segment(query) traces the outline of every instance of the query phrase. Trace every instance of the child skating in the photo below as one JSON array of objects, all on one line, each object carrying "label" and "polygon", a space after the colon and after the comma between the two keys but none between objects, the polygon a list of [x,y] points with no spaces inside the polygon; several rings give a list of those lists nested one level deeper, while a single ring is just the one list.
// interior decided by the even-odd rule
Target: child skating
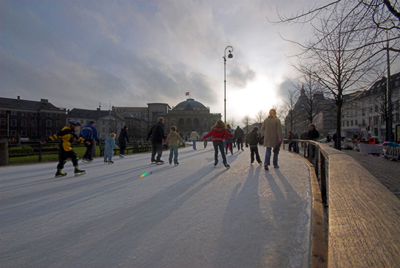
[{"label": "child skating", "polygon": [[105,140],[104,157],[104,163],[113,164],[114,162],[112,161],[113,153],[113,149],[118,147],[115,142],[116,133],[111,133],[109,137]]},{"label": "child skating", "polygon": [[179,165],[178,158],[178,149],[180,141],[183,145],[184,143],[184,141],[176,131],[176,127],[174,126],[173,125],[170,129],[170,132],[167,137],[166,141],[169,146],[170,150],[169,161],[170,166],[172,163],[172,159],[174,159],[174,164],[175,166]]},{"label": "child skating", "polygon": [[253,164],[254,160],[254,154],[256,157],[257,162],[261,165],[262,163],[258,150],[258,128],[256,125],[248,135],[247,134],[246,141],[246,147],[250,146],[251,158],[251,164]]},{"label": "child skating", "polygon": [[224,166],[229,169],[230,167],[228,163],[227,162],[225,153],[224,148],[224,140],[227,136],[229,137],[233,137],[233,135],[226,130],[226,128],[225,124],[222,120],[218,120],[215,125],[210,132],[203,137],[203,139],[207,139],[207,138],[212,136],[213,146],[214,146],[215,154],[214,156],[215,160],[214,166],[218,165],[218,149],[220,150],[223,161]]},{"label": "child skating", "polygon": [[[55,175],[57,177],[67,176],[67,173],[62,171],[66,162],[68,158],[72,161],[74,168],[74,175],[80,175],[85,174],[85,170],[80,169],[78,166],[78,158],[77,154],[73,151],[72,146],[72,142],[75,140],[82,143],[86,141],[82,138],[78,137],[75,133],[81,125],[78,121],[73,120],[69,122],[71,126],[66,126],[58,133],[49,137],[48,140],[52,141],[59,139],[61,140],[60,144],[59,155],[59,162],[57,166],[57,171]],[[46,142],[41,142],[44,143]]]}]

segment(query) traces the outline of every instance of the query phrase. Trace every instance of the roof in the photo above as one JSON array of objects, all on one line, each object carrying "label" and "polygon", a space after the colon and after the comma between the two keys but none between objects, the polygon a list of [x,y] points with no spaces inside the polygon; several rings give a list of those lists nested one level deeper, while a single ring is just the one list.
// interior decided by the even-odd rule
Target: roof
[{"label": "roof", "polygon": [[6,109],[33,110],[35,111],[44,110],[65,111],[65,108],[59,108],[50,103],[49,103],[47,99],[41,99],[41,101],[40,101],[23,100],[18,97],[17,99],[5,98],[0,97],[0,106],[2,109]]},{"label": "roof", "polygon": [[98,119],[106,116],[111,115],[123,121],[124,119],[109,111],[96,110],[92,110],[80,109],[74,108],[68,112],[67,117],[77,118],[94,119],[98,120]]},{"label": "roof", "polygon": [[190,98],[185,101],[182,102],[177,105],[176,105],[174,109],[178,108],[178,110],[189,109],[197,108],[198,109],[207,109],[203,104],[191,98]]}]

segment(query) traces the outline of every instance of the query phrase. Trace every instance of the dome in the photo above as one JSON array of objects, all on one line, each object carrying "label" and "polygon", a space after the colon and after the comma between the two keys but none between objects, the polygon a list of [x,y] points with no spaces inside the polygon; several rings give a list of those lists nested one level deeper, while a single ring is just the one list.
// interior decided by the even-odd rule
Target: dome
[{"label": "dome", "polygon": [[191,98],[187,99],[187,100],[180,103],[174,107],[174,110],[208,110],[202,103],[198,102]]}]

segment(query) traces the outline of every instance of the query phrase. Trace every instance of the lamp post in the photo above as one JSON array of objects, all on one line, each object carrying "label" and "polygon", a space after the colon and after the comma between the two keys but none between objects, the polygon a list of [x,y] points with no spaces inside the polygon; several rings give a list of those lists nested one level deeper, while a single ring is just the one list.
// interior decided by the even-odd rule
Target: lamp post
[{"label": "lamp post", "polygon": [[224,121],[226,124],[226,52],[228,48],[229,55],[228,53],[228,58],[233,58],[233,56],[231,52],[234,50],[232,46],[227,46],[224,51],[224,57],[223,55],[224,63]]}]

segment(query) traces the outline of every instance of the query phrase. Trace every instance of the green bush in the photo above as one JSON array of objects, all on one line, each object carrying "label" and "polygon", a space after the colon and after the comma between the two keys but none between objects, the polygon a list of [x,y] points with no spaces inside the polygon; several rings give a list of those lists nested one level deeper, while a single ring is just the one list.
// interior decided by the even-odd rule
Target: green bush
[{"label": "green bush", "polygon": [[34,154],[34,150],[31,146],[27,145],[22,145],[24,146],[14,147],[10,147],[9,150],[9,157],[14,157],[23,156],[32,155]]}]

